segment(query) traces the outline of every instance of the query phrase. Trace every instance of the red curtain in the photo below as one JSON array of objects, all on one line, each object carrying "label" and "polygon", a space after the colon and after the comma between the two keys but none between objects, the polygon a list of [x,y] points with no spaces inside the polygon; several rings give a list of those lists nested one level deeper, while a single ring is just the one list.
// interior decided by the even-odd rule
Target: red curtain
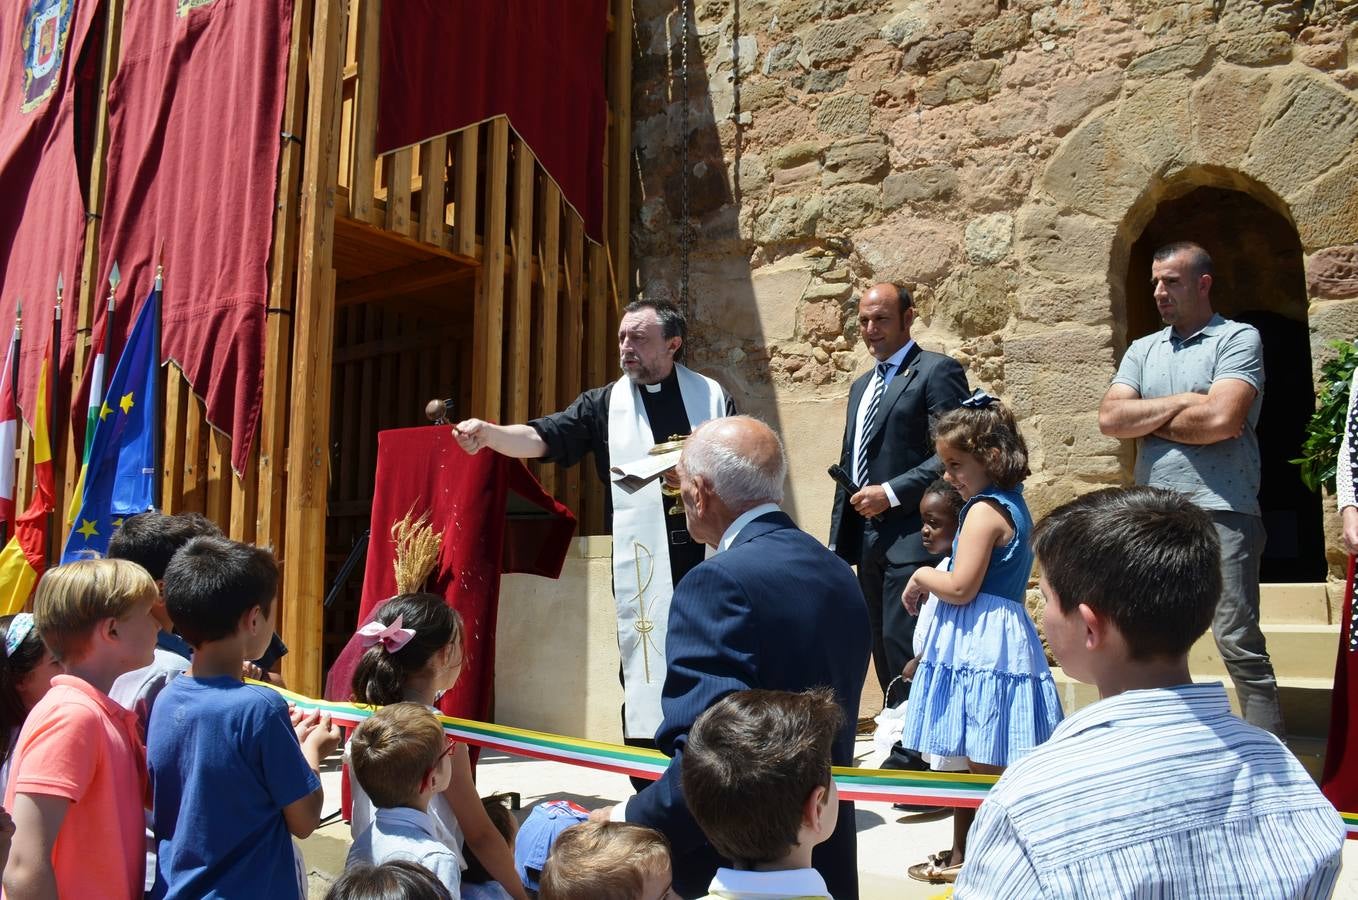
[{"label": "red curtain", "polygon": [[[124,279],[120,295],[129,312],[149,293],[162,250],[165,273],[161,355],[178,362],[197,394],[205,399],[208,421],[231,436],[233,468],[243,470],[255,435],[262,399],[265,310],[292,12],[292,0],[208,0],[202,4],[146,0],[125,4],[120,68],[110,88],[108,180],[100,252],[104,280],[116,259]],[[115,350],[121,346],[122,332],[113,328]],[[134,317],[119,312],[118,322],[126,326]]]},{"label": "red curtain", "polygon": [[18,304],[22,300],[25,335],[21,351],[17,398],[31,420],[59,273],[67,287],[62,345],[67,366],[77,321],[76,309],[87,203],[81,191],[87,177],[88,133],[94,82],[101,43],[103,7],[99,0],[8,0],[0,4],[0,326],[7,334]]},{"label": "red curtain", "polygon": [[504,114],[582,218],[588,236],[600,242],[603,228],[603,149],[607,112],[604,77],[606,26],[606,0],[385,0],[382,11],[377,151],[382,154]]},{"label": "red curtain", "polygon": [[[465,629],[465,660],[457,685],[439,702],[445,714],[481,720],[489,717],[493,683],[500,574],[514,572],[558,578],[575,529],[575,518],[571,511],[544,491],[523,463],[486,450],[470,457],[459,448],[446,426],[380,431],[371,530],[359,618],[360,625],[370,620],[379,604],[395,594],[391,526],[410,512],[430,511],[433,528],[443,533],[442,554],[426,589],[444,597],[463,617]],[[352,637],[327,675],[326,698],[349,701],[353,671],[363,650]],[[511,492],[535,510],[534,516],[508,518],[505,511]]]}]

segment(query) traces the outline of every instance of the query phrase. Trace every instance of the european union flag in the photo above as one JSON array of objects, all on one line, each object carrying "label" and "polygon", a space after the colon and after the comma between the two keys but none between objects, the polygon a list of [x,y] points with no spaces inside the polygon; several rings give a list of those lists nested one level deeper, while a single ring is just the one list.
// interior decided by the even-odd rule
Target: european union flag
[{"label": "european union flag", "polygon": [[155,503],[157,402],[160,367],[159,333],[160,279],[144,303],[105,392],[88,459],[80,472],[81,502],[62,553],[63,564],[91,554],[105,555],[111,535],[125,516],[153,509]]}]

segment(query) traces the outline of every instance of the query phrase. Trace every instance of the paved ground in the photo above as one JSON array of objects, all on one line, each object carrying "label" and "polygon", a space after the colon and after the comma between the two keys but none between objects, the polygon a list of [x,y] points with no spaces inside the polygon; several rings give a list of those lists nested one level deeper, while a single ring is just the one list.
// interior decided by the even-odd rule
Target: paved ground
[{"label": "paved ground", "polygon": [[[903,816],[884,803],[859,803],[857,808],[861,900],[922,900],[949,896],[945,888],[913,882],[906,874],[906,867],[951,842],[950,817]],[[521,795],[524,810],[543,800],[567,797],[587,807],[610,805],[632,794],[630,782],[623,776],[553,763],[493,753],[483,754],[478,771],[478,785],[483,794],[514,790]],[[312,881],[312,898],[324,897],[325,886],[341,871],[350,836],[347,824],[338,821],[323,828],[302,844]],[[1350,841],[1345,853],[1345,871],[1335,896],[1347,900],[1358,900],[1358,842]],[[326,812],[338,809],[339,781],[337,765],[322,773],[327,795]],[[859,765],[874,768],[881,756],[866,737],[859,742]]]}]

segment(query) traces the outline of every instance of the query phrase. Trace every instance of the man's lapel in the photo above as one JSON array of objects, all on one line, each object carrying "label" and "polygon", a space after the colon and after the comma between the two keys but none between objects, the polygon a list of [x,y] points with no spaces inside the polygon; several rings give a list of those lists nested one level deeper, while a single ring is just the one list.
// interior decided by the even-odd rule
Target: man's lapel
[{"label": "man's lapel", "polygon": [[883,427],[891,408],[914,380],[917,370],[916,362],[922,350],[917,343],[906,355],[902,362],[900,371],[895,374],[885,392],[870,434],[866,436],[865,443],[871,444]]}]

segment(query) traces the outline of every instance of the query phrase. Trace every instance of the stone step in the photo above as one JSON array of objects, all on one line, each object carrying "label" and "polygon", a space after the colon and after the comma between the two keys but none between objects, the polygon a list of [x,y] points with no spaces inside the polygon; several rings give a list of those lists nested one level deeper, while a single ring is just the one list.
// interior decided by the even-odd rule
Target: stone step
[{"label": "stone step", "polygon": [[1323,583],[1278,583],[1261,585],[1260,621],[1265,624],[1330,624],[1331,618],[1328,585]]},{"label": "stone step", "polygon": [[[1329,728],[1332,678],[1298,678],[1283,675],[1279,683],[1279,694],[1285,725],[1290,736],[1313,738],[1323,742]],[[1076,681],[1068,676],[1059,668],[1053,668],[1053,676],[1066,714],[1098,700],[1097,689],[1092,685]],[[1240,708],[1234,685],[1224,676],[1201,675],[1194,673],[1194,682],[1215,682],[1223,684],[1234,712],[1238,715]]]},{"label": "stone step", "polygon": [[[1275,672],[1281,678],[1311,678],[1332,679],[1339,641],[1340,629],[1338,625],[1281,623],[1264,623],[1262,627]],[[1189,655],[1190,670],[1196,675],[1226,675],[1226,670],[1211,634],[1207,633],[1196,642]]]}]

